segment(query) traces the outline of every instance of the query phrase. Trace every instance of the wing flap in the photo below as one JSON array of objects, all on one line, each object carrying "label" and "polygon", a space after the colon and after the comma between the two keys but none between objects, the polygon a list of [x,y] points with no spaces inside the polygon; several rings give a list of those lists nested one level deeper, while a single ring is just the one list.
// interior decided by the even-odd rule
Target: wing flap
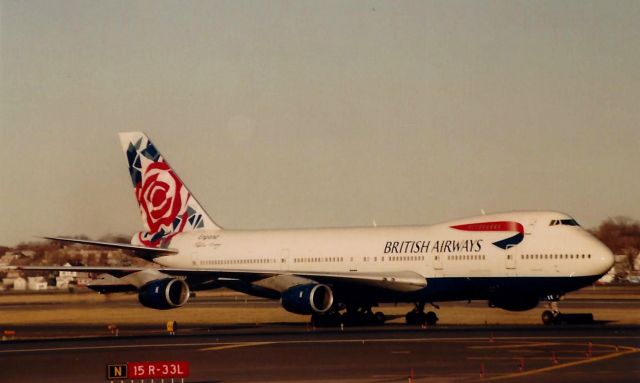
[{"label": "wing flap", "polygon": [[404,271],[400,272],[372,273],[353,272],[345,273],[316,273],[312,272],[306,273],[295,273],[295,275],[313,280],[322,283],[331,284],[338,283],[343,285],[347,284],[351,284],[402,293],[414,292],[423,289],[427,284],[425,277],[413,271]]}]

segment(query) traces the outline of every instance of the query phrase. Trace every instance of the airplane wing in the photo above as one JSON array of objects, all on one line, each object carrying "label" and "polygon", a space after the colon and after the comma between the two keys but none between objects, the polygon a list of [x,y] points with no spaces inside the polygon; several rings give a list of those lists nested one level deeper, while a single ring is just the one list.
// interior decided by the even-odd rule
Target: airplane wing
[{"label": "airplane wing", "polygon": [[158,257],[178,254],[179,251],[175,249],[165,248],[156,248],[141,246],[137,246],[128,244],[94,241],[60,237],[43,237],[43,238],[59,242],[63,242],[81,244],[126,250],[133,252],[134,256],[150,261]]},{"label": "airplane wing", "polygon": [[253,270],[231,270],[209,269],[177,268],[121,267],[99,266],[7,266],[7,270],[67,271],[98,273],[115,277],[115,279],[102,277],[103,282],[98,282],[94,285],[111,285],[118,286],[131,285],[135,287],[139,287],[152,280],[171,277],[184,278],[188,284],[194,287],[209,285],[215,285],[218,279],[231,279],[250,283],[272,277],[298,277],[325,284],[343,286],[368,287],[395,292],[410,292],[419,290],[425,287],[427,283],[423,276],[413,271],[378,273],[328,273],[306,272],[284,273],[277,271]]},{"label": "airplane wing", "polygon": [[[300,278],[310,283],[314,282],[326,284],[346,290],[353,288],[375,289],[381,291],[403,293],[416,291],[426,287],[426,281],[423,276],[412,271],[372,273],[345,272],[341,273],[297,272],[288,272],[257,270],[243,270],[176,268],[88,266],[87,266],[7,266],[6,270],[63,271],[87,272],[101,274],[88,287],[104,293],[110,292],[133,291],[147,283],[154,280],[173,277],[184,279],[193,290],[221,287],[217,280],[234,281],[250,284],[254,282],[274,277],[280,280],[289,280],[284,283],[290,285],[299,283]],[[150,261],[158,257],[178,254],[178,250],[167,248],[154,248],[127,244],[95,241],[61,237],[43,237],[47,239],[67,243],[73,243],[119,249],[130,251],[136,256]]]},{"label": "airplane wing", "polygon": [[0,269],[5,270],[38,271],[70,271],[100,274],[99,278],[89,285],[90,288],[101,286],[100,292],[112,292],[107,287],[114,285],[113,291],[120,291],[123,286],[128,285],[135,288],[139,288],[150,281],[172,277],[184,279],[191,287],[200,288],[206,285],[215,285],[216,280],[220,278],[235,279],[247,282],[251,282],[269,277],[278,274],[273,272],[242,270],[219,270],[197,269],[165,268],[141,267],[83,266],[5,266]]}]

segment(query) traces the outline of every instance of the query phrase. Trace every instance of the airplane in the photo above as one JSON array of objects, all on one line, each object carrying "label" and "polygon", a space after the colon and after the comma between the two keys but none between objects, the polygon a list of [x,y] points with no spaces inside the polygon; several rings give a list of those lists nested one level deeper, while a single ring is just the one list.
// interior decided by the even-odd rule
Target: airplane
[{"label": "airplane", "polygon": [[100,242],[61,237],[44,237],[64,243],[77,243],[127,250],[134,256],[156,263],[159,267],[47,266],[22,266],[15,269],[84,271],[101,274],[88,287],[101,293],[130,291],[137,292],[140,304],[150,308],[162,310],[179,308],[187,303],[193,292],[223,287],[254,296],[280,300],[282,307],[289,312],[311,316],[311,322],[319,326],[382,324],[387,319],[383,313],[372,310],[382,303],[409,303],[415,306],[405,316],[406,323],[412,325],[434,325],[439,319],[434,311],[425,312],[426,303],[438,309],[437,302],[483,300],[490,306],[511,311],[522,311],[536,308],[540,302],[547,302],[550,308],[541,314],[544,324],[558,323],[557,301],[568,292],[593,284],[613,266],[612,252],[568,215],[552,211],[521,211],[483,215],[427,226],[269,230],[226,230],[212,220],[148,137],[142,132],[120,133],[120,140],[128,162],[129,173],[145,230],[134,235],[130,244]]}]

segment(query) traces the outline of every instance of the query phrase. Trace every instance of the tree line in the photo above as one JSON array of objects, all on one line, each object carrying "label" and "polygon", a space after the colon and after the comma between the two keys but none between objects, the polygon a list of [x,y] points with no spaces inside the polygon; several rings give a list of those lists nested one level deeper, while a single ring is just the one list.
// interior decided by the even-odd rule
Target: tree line
[{"label": "tree line", "polygon": [[608,219],[604,221],[596,228],[590,230],[590,232],[607,246],[615,255],[625,255],[630,266],[632,269],[635,262],[636,258],[640,252],[640,222],[627,217],[622,216]]}]

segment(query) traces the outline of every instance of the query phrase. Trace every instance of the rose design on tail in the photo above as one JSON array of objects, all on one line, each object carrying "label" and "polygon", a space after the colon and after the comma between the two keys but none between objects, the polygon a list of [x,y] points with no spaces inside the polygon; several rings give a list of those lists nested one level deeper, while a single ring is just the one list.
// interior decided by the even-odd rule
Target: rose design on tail
[{"label": "rose design on tail", "polygon": [[136,197],[143,212],[143,216],[146,220],[150,233],[140,233],[139,238],[142,243],[147,246],[157,246],[160,239],[165,242],[177,233],[183,230],[188,218],[187,205],[190,195],[180,180],[173,172],[165,162],[153,162],[146,169],[142,177],[142,181],[136,187]]},{"label": "rose design on tail", "polygon": [[180,232],[202,229],[220,229],[207,215],[174,171],[144,133],[138,132],[120,133],[121,143],[128,159],[129,172],[146,231],[138,233],[134,236],[132,243],[152,247],[168,247],[172,238]]}]

